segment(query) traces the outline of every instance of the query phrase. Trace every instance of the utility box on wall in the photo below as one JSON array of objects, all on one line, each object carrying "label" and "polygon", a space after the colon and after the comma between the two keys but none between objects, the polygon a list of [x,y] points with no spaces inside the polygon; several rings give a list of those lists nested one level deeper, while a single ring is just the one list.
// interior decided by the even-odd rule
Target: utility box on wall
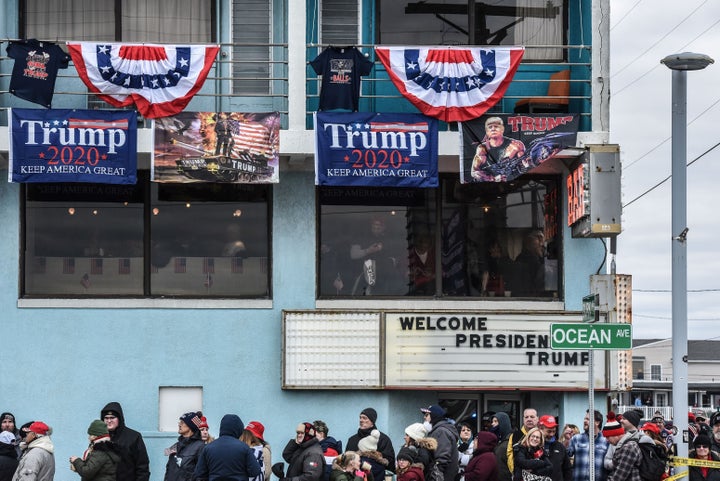
[{"label": "utility box on wall", "polygon": [[566,180],[568,195],[568,224],[572,229],[572,237],[610,237],[618,235],[621,230],[621,215],[622,211],[621,196],[621,170],[618,144],[610,145],[588,145],[585,153],[581,156],[580,161],[571,171]]}]

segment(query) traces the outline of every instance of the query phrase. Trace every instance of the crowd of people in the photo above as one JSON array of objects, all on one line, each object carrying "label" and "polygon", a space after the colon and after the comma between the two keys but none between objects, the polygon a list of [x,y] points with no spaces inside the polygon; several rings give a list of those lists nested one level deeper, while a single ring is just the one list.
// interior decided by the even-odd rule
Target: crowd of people
[{"label": "crowd of people", "polygon": [[[237,414],[227,414],[221,419],[218,438],[210,437],[207,420],[201,412],[187,412],[178,417],[178,440],[164,451],[167,459],[163,481],[269,481],[272,475],[283,481],[385,481],[387,476],[395,476],[398,481],[591,481],[590,456],[591,433],[594,446],[594,481],[646,481],[653,467],[644,461],[649,449],[665,461],[673,449],[673,438],[659,414],[643,424],[641,411],[631,410],[619,415],[609,411],[606,418],[598,411],[586,412],[582,429],[567,423],[560,431],[555,415],[539,415],[535,408],[524,409],[520,427],[513,428],[507,412],[485,413],[479,433],[474,424],[450,419],[442,406],[432,405],[419,410],[419,420],[405,428],[403,444],[396,453],[391,438],[376,427],[378,413],[370,406],[359,413],[358,431],[348,439],[343,450],[343,443],[330,436],[327,424],[321,420],[300,423],[282,451],[282,461],[274,462],[270,445],[264,440],[265,426],[257,420],[245,424]],[[141,434],[126,426],[121,404],[112,401],[101,410],[100,418],[92,421],[87,430],[89,445],[82,455],[69,457],[70,468],[85,481],[150,481],[148,453]],[[55,474],[54,446],[51,439],[52,429],[43,421],[31,421],[18,428],[12,413],[0,414],[0,481],[53,481]],[[693,418],[690,458],[720,462],[720,411],[708,420]],[[720,481],[720,469],[700,462],[690,466],[690,481]],[[669,466],[663,463],[655,477],[660,481],[669,475]]]}]

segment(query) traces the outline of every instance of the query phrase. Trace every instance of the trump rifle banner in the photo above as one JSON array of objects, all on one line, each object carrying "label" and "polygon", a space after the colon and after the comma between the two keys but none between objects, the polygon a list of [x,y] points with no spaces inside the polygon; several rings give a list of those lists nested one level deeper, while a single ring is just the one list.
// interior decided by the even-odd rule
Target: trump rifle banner
[{"label": "trump rifle banner", "polygon": [[521,114],[519,115],[499,115],[485,116],[470,121],[462,122],[460,136],[461,151],[460,156],[460,171],[461,183],[486,182],[508,182],[522,175],[555,156],[558,152],[567,147],[575,146],[579,121],[578,114],[559,114],[531,115]]},{"label": "trump rifle banner", "polygon": [[177,182],[181,183],[200,182],[223,183],[277,183],[279,179],[279,140],[280,116],[278,112],[263,113],[213,112],[183,112],[174,116],[155,120],[153,129],[154,135],[154,146],[151,165],[151,180],[158,182]]},{"label": "trump rifle banner", "polygon": [[11,109],[9,127],[9,182],[41,182],[46,183],[69,182],[80,182],[114,184],[135,184],[137,164],[137,114],[133,111],[78,110],[62,109]]},{"label": "trump rifle banner", "polygon": [[430,188],[438,186],[438,135],[437,120],[418,114],[344,113],[316,112],[315,117],[316,156],[316,185],[412,187]]}]

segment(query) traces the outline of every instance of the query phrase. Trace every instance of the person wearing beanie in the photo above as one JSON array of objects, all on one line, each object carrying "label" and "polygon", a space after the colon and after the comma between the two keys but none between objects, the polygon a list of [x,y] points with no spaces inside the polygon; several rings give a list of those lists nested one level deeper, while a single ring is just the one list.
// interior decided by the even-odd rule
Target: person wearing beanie
[{"label": "person wearing beanie", "polygon": [[640,481],[639,466],[642,454],[639,444],[642,442],[655,444],[650,438],[638,431],[635,422],[639,423],[641,415],[635,410],[624,413],[620,422],[612,411],[608,413],[608,419],[602,431],[603,435],[614,448],[612,455],[612,470],[607,481]]},{"label": "person wearing beanie", "polygon": [[[720,454],[711,449],[712,441],[708,435],[700,434],[694,440],[694,448],[688,454],[689,458],[693,459],[706,460],[720,462]],[[720,481],[720,469],[714,468],[695,466],[689,466],[689,481]]]},{"label": "person wearing beanie", "polygon": [[201,415],[201,419],[200,428],[201,438],[205,444],[212,442],[215,438],[209,434],[209,425],[206,417]]},{"label": "person wearing beanie", "polygon": [[591,413],[587,410],[583,422],[583,432],[576,435],[571,438],[567,451],[569,456],[573,458],[573,481],[591,481],[589,477],[590,465],[589,451],[590,441],[590,423],[593,422],[593,430],[595,454],[595,481],[606,481],[608,474],[604,464],[604,459],[609,448],[609,444],[607,440],[602,434],[601,430],[603,426],[603,416],[600,412],[596,410]]},{"label": "person wearing beanie", "polygon": [[[376,481],[380,481],[384,479],[386,470],[394,472],[395,468],[395,451],[391,439],[384,433],[380,431],[380,435],[376,450],[376,456],[373,457],[361,456],[362,462],[367,462],[371,463],[373,476]],[[359,427],[357,433],[351,436],[346,443],[346,449],[350,451],[360,452],[359,441],[363,438],[369,436],[373,430],[378,430],[376,424],[378,416],[377,412],[373,407],[369,407],[362,410],[359,415]]]},{"label": "person wearing beanie", "polygon": [[232,481],[246,481],[260,475],[262,471],[252,449],[239,439],[243,432],[245,425],[237,414],[225,414],[221,420],[218,439],[209,444],[205,444],[199,455],[193,476],[193,480],[202,481],[221,479]]},{"label": "person wearing beanie", "polygon": [[120,449],[122,457],[117,469],[117,481],[149,481],[150,475],[148,454],[141,433],[126,426],[122,406],[117,402],[110,402],[104,406],[100,413],[100,417],[106,424],[112,440]]},{"label": "person wearing beanie", "polygon": [[319,440],[325,459],[326,464],[324,477],[323,478],[324,481],[329,481],[333,463],[336,457],[343,452],[342,446],[342,442],[329,435],[329,429],[326,423],[321,420],[317,420],[312,423],[315,429],[317,439]]},{"label": "person wearing beanie", "polygon": [[425,473],[429,473],[434,457],[434,453],[437,448],[437,440],[427,436],[427,432],[422,423],[413,423],[405,428],[405,434],[404,439],[406,443],[402,446],[412,449],[414,454],[414,458],[413,463],[422,466]]},{"label": "person wearing beanie", "polygon": [[319,441],[316,436],[315,429],[312,423],[306,422],[299,424],[296,428],[296,436],[288,442],[282,453],[282,457],[288,464],[288,468],[286,474],[280,479],[283,481],[320,481],[323,477],[325,469],[325,461],[322,448]]},{"label": "person wearing beanie", "polygon": [[254,481],[262,481],[270,479],[272,461],[271,460],[271,449],[269,444],[264,439],[264,433],[265,429],[263,424],[258,421],[251,421],[246,425],[240,440],[246,443],[254,452],[263,473],[262,477],[253,478]]},{"label": "person wearing beanie", "polygon": [[15,416],[9,412],[5,412],[0,415],[0,432],[9,432],[13,435],[15,439],[14,444],[14,448],[16,452],[17,459],[19,459],[22,453],[20,446],[20,442],[22,441],[22,434],[18,428],[16,424]]},{"label": "person wearing beanie", "polygon": [[[459,470],[459,453],[458,446],[459,434],[455,425],[450,422],[446,419],[446,411],[440,405],[432,405],[427,408],[420,409],[424,417],[424,425],[427,429],[429,425],[431,428],[428,433],[429,437],[434,438],[437,442],[437,447],[434,453],[434,462],[443,473],[445,480],[454,480]],[[426,472],[426,478],[428,478],[430,473]]]},{"label": "person wearing beanie", "polygon": [[77,472],[83,481],[116,481],[117,467],[121,459],[120,449],[116,444],[112,442],[106,425],[104,421],[98,419],[91,422],[88,428],[87,432],[90,445],[81,458],[76,456],[69,457],[71,470]]},{"label": "person wearing beanie", "polygon": [[494,481],[499,479],[499,462],[494,452],[498,444],[498,439],[496,435],[488,431],[480,431],[475,437],[473,441],[473,455],[465,470],[465,481]]},{"label": "person wearing beanie", "polygon": [[202,413],[190,411],[179,417],[178,426],[178,432],[179,436],[177,442],[165,450],[165,453],[168,457],[164,481],[190,481],[196,468],[200,452],[205,445],[202,439],[200,428],[202,421]]},{"label": "person wearing beanie", "polygon": [[55,469],[54,446],[50,437],[52,430],[48,425],[40,421],[35,421],[29,426],[25,441],[27,445],[25,452],[20,459],[12,480],[15,481],[53,481]]},{"label": "person wearing beanie", "polygon": [[17,467],[18,463],[17,453],[15,447],[15,435],[10,431],[2,431],[0,434],[0,481],[11,481]]},{"label": "person wearing beanie", "polygon": [[413,446],[403,446],[398,453],[396,457],[396,467],[397,481],[425,481],[424,469],[424,465],[416,460],[418,450]]},{"label": "person wearing beanie", "polygon": [[622,414],[622,418],[620,422],[627,432],[632,432],[636,431],[640,425],[642,414],[638,411],[634,410],[630,410]]}]

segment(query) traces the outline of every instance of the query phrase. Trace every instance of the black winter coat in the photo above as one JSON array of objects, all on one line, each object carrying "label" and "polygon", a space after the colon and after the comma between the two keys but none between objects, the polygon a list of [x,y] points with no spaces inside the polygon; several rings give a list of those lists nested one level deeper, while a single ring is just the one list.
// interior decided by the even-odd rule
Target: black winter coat
[{"label": "black winter coat", "polygon": [[118,426],[114,431],[110,433],[111,439],[120,449],[121,459],[117,469],[117,481],[149,481],[150,476],[149,465],[149,461],[145,444],[140,433],[130,428],[126,427],[123,413],[121,405],[116,402],[111,402],[106,405],[101,412],[101,419],[107,411],[111,411],[118,414]]},{"label": "black winter coat", "polygon": [[541,457],[536,458],[529,448],[521,445],[516,445],[513,447],[514,455],[514,464],[513,481],[523,481],[522,471],[526,470],[536,475],[543,476],[551,476],[553,471],[553,466],[546,452]]},{"label": "black winter coat", "polygon": [[553,481],[571,481],[573,476],[572,467],[570,459],[564,446],[558,441],[554,441],[554,442],[547,444],[545,450],[553,466],[553,470],[550,476]]},{"label": "black winter coat", "polygon": [[205,445],[201,438],[200,433],[195,433],[191,436],[186,438],[181,436],[175,446],[175,452],[170,455],[166,466],[165,481],[191,481],[200,453]]},{"label": "black winter coat", "polygon": [[[373,467],[373,475],[375,480],[383,480],[385,477],[385,469],[395,473],[395,452],[390,438],[384,433],[380,432],[377,449],[388,463],[384,467],[379,463],[371,463]],[[346,451],[359,451],[359,440],[371,434],[371,430],[378,429],[374,424],[369,430],[358,429],[357,433],[348,439],[346,447]]]},{"label": "black winter coat", "polygon": [[11,481],[18,465],[17,453],[14,445],[0,443],[0,481]]},{"label": "black winter coat", "polygon": [[286,476],[282,481],[320,481],[323,477],[325,469],[325,460],[322,448],[317,438],[313,438],[301,444],[297,444],[296,439],[291,439],[283,450],[282,457],[289,464]]}]

